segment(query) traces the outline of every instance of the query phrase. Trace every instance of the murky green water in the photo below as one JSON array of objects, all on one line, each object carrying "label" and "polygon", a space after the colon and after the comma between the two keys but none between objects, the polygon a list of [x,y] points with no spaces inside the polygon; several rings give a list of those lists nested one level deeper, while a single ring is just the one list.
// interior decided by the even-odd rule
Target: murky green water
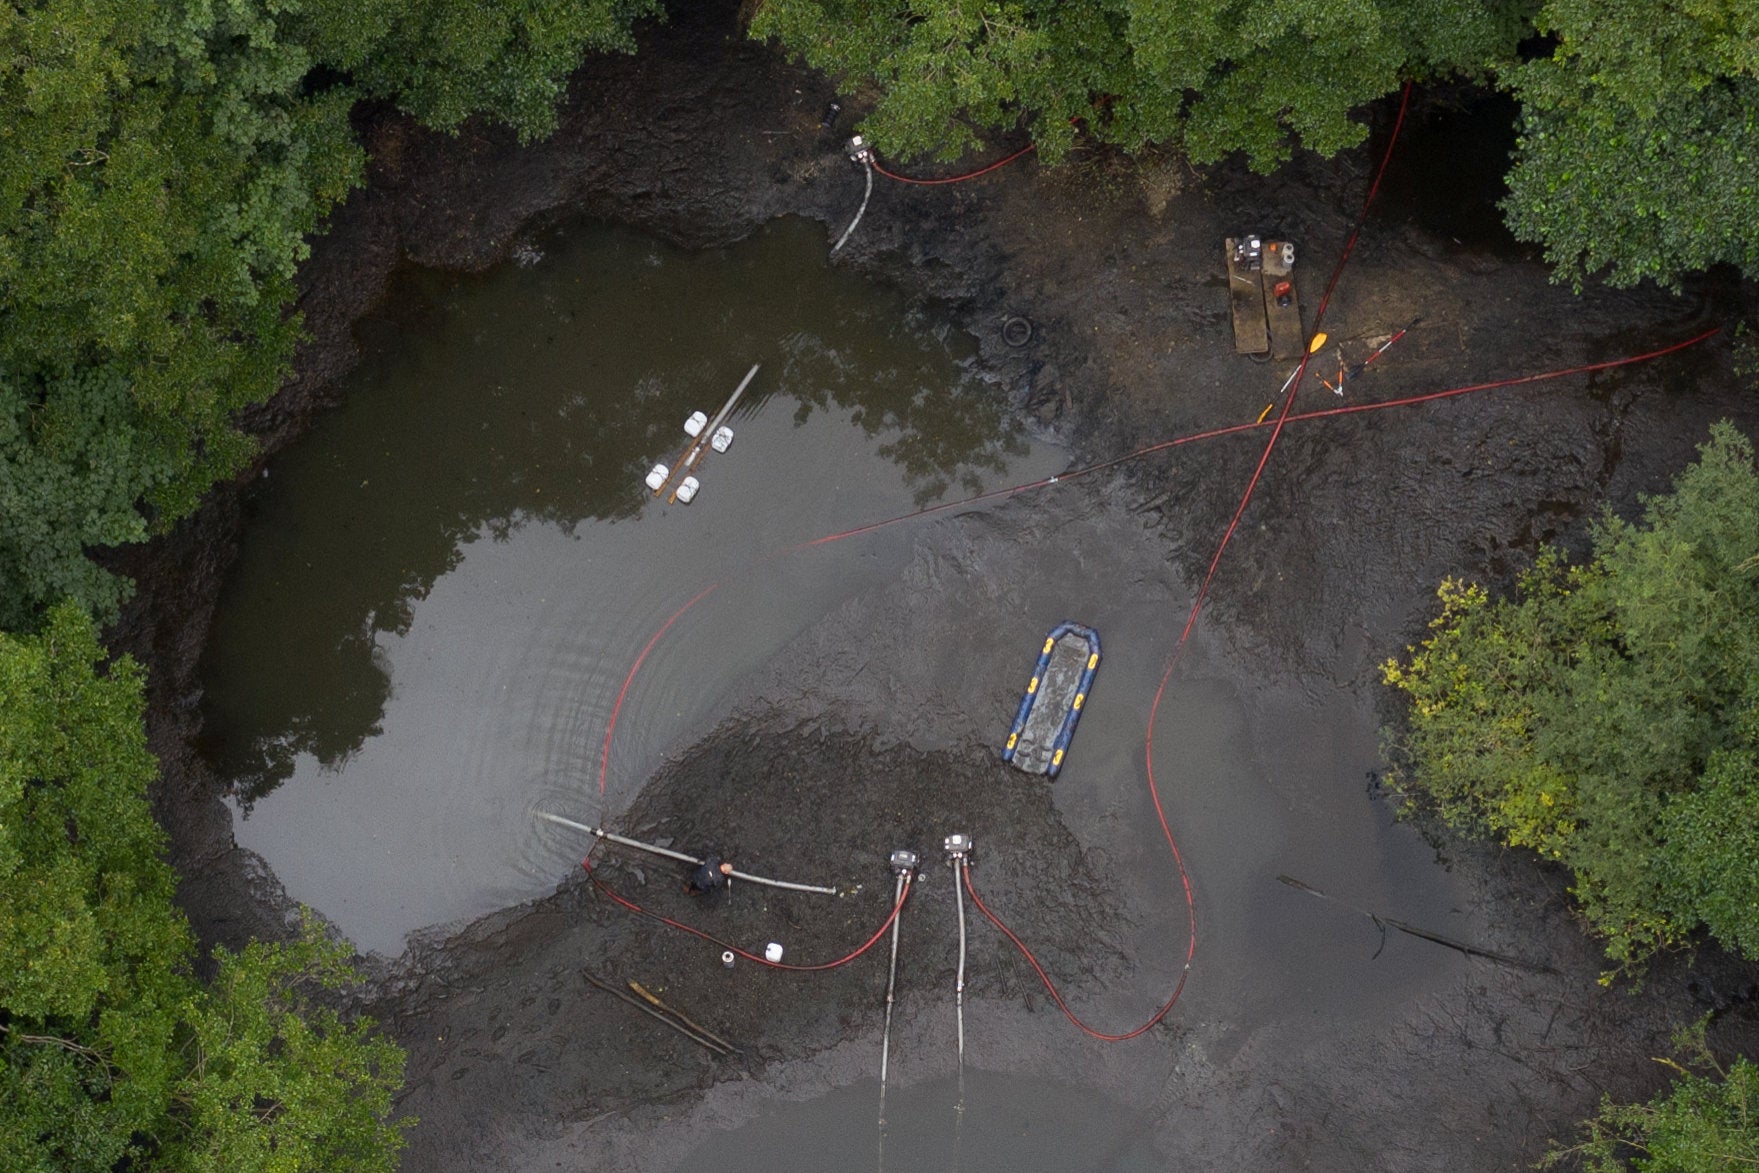
[{"label": "murky green water", "polygon": [[[601,737],[627,672],[652,634],[707,584],[728,584],[669,631],[624,700],[604,802],[619,806],[663,757],[737,702],[740,680],[796,634],[894,565],[909,539],[899,532],[779,560],[762,556],[826,532],[1056,471],[1063,455],[1028,445],[1002,421],[997,398],[969,376],[969,340],[910,314],[900,300],[827,266],[818,228],[784,220],[731,250],[688,256],[619,229],[580,228],[544,242],[542,259],[477,278],[412,272],[362,336],[367,355],[339,408],[274,463],[254,493],[241,556],[223,598],[205,669],[208,751],[235,791],[238,841],[268,859],[292,896],[325,912],[362,948],[395,954],[409,931],[471,917],[549,890],[570,865],[573,845],[533,829],[533,807],[592,808],[597,803]],[[701,495],[689,506],[653,499],[640,482],[653,461],[674,463],[691,410],[713,414],[754,361],[763,367],[733,418],[734,447],[703,462]]]}]

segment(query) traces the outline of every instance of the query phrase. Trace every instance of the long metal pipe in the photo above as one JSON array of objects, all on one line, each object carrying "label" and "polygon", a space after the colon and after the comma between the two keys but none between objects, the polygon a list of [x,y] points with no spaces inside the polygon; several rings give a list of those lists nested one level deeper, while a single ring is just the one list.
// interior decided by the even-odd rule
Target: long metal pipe
[{"label": "long metal pipe", "polygon": [[730,397],[717,414],[703,430],[703,436],[712,438],[714,432],[735,407],[760,368],[760,364],[754,363]]},{"label": "long metal pipe", "polygon": [[[584,832],[613,843],[699,866],[705,861],[677,851],[636,840],[543,811],[532,811],[534,816],[559,825]],[[730,873],[733,878],[774,888],[835,896],[840,894],[836,888],[775,880],[734,870]]]},{"label": "long metal pipe", "polygon": [[[886,1085],[889,1059],[889,1034],[893,1011],[901,912],[893,919],[891,935],[889,968],[882,1042],[882,1060],[880,1077],[882,1096]],[[907,873],[900,871],[897,875],[894,900],[894,907],[898,906],[902,898]]]},{"label": "long metal pipe", "polygon": [[959,950],[956,983],[956,1007],[959,1063],[962,1072],[964,1047],[962,1004],[965,984],[966,950],[966,927],[963,903],[963,891],[964,869],[968,866],[965,857],[961,855],[954,858],[956,899],[958,915],[958,932]]},{"label": "long metal pipe", "polygon": [[[687,475],[710,445],[714,432],[737,403],[760,368],[760,364],[754,364],[738,385],[728,400],[688,447],[677,468],[667,477],[668,482],[671,475]],[[662,482],[661,486],[654,491],[656,497],[665,490],[666,483]],[[677,493],[675,489],[668,499],[668,505],[676,500]]]}]

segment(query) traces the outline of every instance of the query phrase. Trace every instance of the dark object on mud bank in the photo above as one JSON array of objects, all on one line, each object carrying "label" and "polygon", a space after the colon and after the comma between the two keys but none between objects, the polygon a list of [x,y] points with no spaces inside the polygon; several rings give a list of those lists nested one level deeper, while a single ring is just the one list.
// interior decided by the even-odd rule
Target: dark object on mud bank
[{"label": "dark object on mud bank", "polygon": [[[655,1019],[717,1056],[724,1057],[737,1053],[737,1049],[710,1032],[697,1027],[681,1014],[670,1011],[649,995],[648,999],[653,1005],[644,1004],[583,968],[582,977],[593,986]],[[631,986],[640,991],[639,986],[632,982]]]},{"label": "dark object on mud bank", "polygon": [[1390,927],[1407,934],[1457,951],[1468,956],[1478,957],[1538,974],[1555,974],[1555,970],[1549,966],[1524,960],[1468,944],[1422,928],[1351,905],[1288,875],[1280,875],[1276,878],[1285,885],[1323,900],[1338,904],[1368,918],[1380,929],[1384,948],[1386,929]]}]

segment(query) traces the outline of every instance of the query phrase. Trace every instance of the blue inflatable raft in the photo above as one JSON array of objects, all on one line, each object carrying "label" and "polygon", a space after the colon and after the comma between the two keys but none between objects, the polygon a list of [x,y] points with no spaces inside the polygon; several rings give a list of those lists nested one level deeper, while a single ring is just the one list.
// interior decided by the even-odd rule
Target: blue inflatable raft
[{"label": "blue inflatable raft", "polygon": [[1063,762],[1101,658],[1099,634],[1087,627],[1070,621],[1053,628],[1046,638],[1002,753],[1002,758],[1025,772],[1055,777]]}]

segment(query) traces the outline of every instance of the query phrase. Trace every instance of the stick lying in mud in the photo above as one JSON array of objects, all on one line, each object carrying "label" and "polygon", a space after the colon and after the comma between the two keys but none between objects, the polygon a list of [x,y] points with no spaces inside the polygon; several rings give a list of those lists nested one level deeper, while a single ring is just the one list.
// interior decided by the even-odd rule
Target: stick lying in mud
[{"label": "stick lying in mud", "polygon": [[585,969],[580,972],[585,980],[602,991],[662,1022],[685,1037],[720,1057],[726,1057],[734,1052],[734,1048],[722,1041],[706,1037],[600,979]]},{"label": "stick lying in mud", "polygon": [[740,1053],[739,1049],[708,1029],[695,1022],[683,1013],[668,1006],[638,982],[630,980],[627,985],[637,995],[663,1013],[671,1016],[684,1025],[710,1040],[735,1053]]},{"label": "stick lying in mud", "polygon": [[[625,837],[560,816],[540,811],[532,811],[533,816],[558,825],[590,834],[609,842],[666,857],[700,867],[705,861],[677,851]],[[732,878],[780,889],[836,896],[840,894],[837,888],[775,880],[734,870],[729,873]]]},{"label": "stick lying in mud", "polygon": [[1473,946],[1390,917],[1385,917],[1347,903],[1288,875],[1284,874],[1277,877],[1280,882],[1305,893],[1352,910],[1368,918],[1384,933],[1389,927],[1410,935],[1466,954],[1535,973],[1548,974],[1556,973],[1551,967],[1526,961],[1518,958]]}]

